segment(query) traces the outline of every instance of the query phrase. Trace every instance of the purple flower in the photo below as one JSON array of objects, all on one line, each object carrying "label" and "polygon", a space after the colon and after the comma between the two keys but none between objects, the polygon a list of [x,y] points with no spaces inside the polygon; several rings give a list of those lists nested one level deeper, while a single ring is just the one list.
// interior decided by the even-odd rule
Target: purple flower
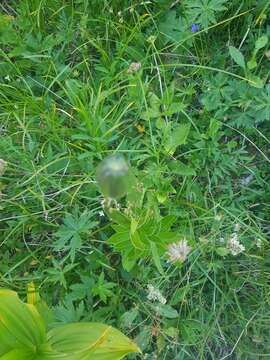
[{"label": "purple flower", "polygon": [[193,23],[191,26],[191,32],[195,33],[195,32],[199,31],[200,28],[198,24]]}]

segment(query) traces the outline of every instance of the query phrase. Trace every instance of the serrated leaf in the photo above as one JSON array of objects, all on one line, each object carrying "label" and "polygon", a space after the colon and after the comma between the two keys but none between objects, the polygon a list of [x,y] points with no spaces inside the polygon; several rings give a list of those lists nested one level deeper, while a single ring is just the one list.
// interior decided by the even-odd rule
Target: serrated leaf
[{"label": "serrated leaf", "polygon": [[243,54],[236,48],[233,46],[229,46],[229,52],[232,58],[235,62],[237,64],[241,67],[241,68],[246,69],[246,66]]},{"label": "serrated leaf", "polygon": [[187,8],[187,16],[191,23],[201,24],[203,28],[207,28],[211,24],[215,24],[217,21],[217,12],[221,12],[226,10],[225,3],[226,5],[227,0],[195,0],[189,1],[191,0],[184,0],[184,3]]}]

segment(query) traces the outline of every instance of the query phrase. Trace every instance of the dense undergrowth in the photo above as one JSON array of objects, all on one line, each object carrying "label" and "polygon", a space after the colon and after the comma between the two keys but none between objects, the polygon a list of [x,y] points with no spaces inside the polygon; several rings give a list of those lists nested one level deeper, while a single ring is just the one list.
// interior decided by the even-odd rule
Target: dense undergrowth
[{"label": "dense undergrowth", "polygon": [[[270,225],[270,160],[269,1],[245,0],[143,1],[107,0],[32,0],[2,1],[0,5],[0,169],[1,175],[0,220],[0,284],[23,295],[29,282],[34,281],[44,298],[54,309],[57,320],[61,323],[80,321],[99,321],[114,325],[137,342],[144,355],[132,355],[130,359],[270,359],[269,241]],[[120,213],[114,212],[112,218],[103,209],[103,199],[95,177],[97,166],[104,157],[115,153],[124,155],[137,178],[137,194],[119,200]],[[182,242],[187,249],[181,261],[173,262],[165,251],[169,243]]]}]

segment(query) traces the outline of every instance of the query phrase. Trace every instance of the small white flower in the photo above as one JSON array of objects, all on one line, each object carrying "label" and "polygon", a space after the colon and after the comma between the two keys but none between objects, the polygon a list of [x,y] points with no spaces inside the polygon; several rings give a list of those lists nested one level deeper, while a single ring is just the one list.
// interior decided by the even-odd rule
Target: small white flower
[{"label": "small white flower", "polygon": [[221,221],[222,219],[222,215],[220,214],[216,214],[214,218],[216,221]]},{"label": "small white flower", "polygon": [[262,246],[262,240],[258,238],[257,240],[256,238],[256,246],[259,248],[263,247]]},{"label": "small white flower", "polygon": [[4,175],[7,165],[7,162],[2,159],[0,159],[0,176]]},{"label": "small white flower", "polygon": [[234,231],[237,232],[240,230],[241,226],[239,223],[236,223],[234,227]]},{"label": "small white flower", "polygon": [[165,304],[167,300],[163,296],[159,290],[152,285],[150,284],[146,287],[148,288],[148,292],[147,299],[150,301],[157,301],[161,303],[161,304]]},{"label": "small white flower", "polygon": [[229,239],[227,245],[228,250],[230,251],[233,256],[235,256],[245,251],[245,247],[238,241],[238,237],[237,233],[233,233]]},{"label": "small white flower", "polygon": [[105,215],[103,211],[102,210],[98,212],[98,214],[100,217],[104,217]]},{"label": "small white flower", "polygon": [[240,180],[240,184],[244,186],[248,186],[252,181],[254,177],[254,175],[252,174],[249,175],[241,179]]},{"label": "small white flower", "polygon": [[179,261],[183,262],[186,260],[187,256],[192,249],[193,248],[189,246],[185,238],[184,240],[178,241],[180,242],[170,244],[167,249],[168,249],[167,253],[166,253],[169,258],[170,261],[173,262]]}]

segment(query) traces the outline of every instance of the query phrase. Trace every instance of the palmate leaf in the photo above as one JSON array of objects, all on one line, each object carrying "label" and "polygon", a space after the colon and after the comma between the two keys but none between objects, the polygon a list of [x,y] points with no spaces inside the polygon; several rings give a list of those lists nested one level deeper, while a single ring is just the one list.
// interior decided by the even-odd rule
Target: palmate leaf
[{"label": "palmate leaf", "polygon": [[89,212],[85,212],[80,215],[76,208],[73,214],[67,214],[62,224],[59,228],[55,235],[58,239],[55,241],[54,246],[57,251],[69,251],[69,255],[72,262],[74,262],[76,253],[80,248],[82,244],[83,240],[83,236],[90,230],[96,226],[97,222],[92,220],[93,213]]},{"label": "palmate leaf", "polygon": [[22,303],[15,292],[4,289],[0,291],[0,360],[89,360],[95,359],[100,360],[117,360],[121,359],[130,352],[140,352],[139,348],[135,344],[119,331],[111,327],[98,323],[75,323],[57,327],[51,330],[46,335],[45,328],[45,323],[34,305]]},{"label": "palmate leaf", "polygon": [[[175,10],[171,10],[167,12],[165,16],[162,20],[159,25],[159,30],[161,34],[164,39],[164,43],[166,44],[169,42],[179,42],[189,37],[190,34],[189,25],[187,21],[184,17],[178,17]],[[188,45],[190,42],[189,40]]]},{"label": "palmate leaf", "polygon": [[216,13],[221,12],[226,10],[225,4],[227,3],[227,0],[196,0],[192,1],[186,0],[184,3],[187,9],[187,17],[190,19],[192,23],[196,23],[200,24],[205,28],[212,24],[214,24],[217,22]]}]

